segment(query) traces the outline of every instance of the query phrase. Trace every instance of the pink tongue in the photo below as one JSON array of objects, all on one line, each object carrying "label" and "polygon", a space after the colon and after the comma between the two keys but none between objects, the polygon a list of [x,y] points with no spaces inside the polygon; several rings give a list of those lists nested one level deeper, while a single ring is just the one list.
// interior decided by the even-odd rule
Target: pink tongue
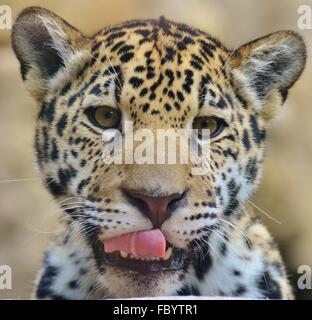
[{"label": "pink tongue", "polygon": [[104,240],[104,252],[109,253],[121,250],[138,258],[143,257],[164,257],[166,249],[166,242],[164,237],[162,233],[159,229],[155,229],[150,231],[143,231],[130,233],[115,237],[110,239]]}]

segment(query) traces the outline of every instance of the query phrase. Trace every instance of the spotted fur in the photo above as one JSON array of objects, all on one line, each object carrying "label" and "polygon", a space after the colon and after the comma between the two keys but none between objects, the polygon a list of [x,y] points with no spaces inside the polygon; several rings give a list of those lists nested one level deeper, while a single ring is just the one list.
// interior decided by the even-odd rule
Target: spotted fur
[{"label": "spotted fur", "polygon": [[[36,297],[40,299],[90,299],[95,298],[174,295],[196,295],[283,299],[293,298],[284,266],[277,247],[265,227],[254,214],[247,202],[260,180],[268,126],[270,122],[286,99],[288,90],[299,77],[305,64],[305,46],[300,36],[290,31],[280,31],[253,41],[233,51],[205,32],[162,18],[155,20],[136,20],[105,28],[89,38],[56,15],[44,9],[32,7],[22,11],[13,27],[12,40],[14,50],[20,62],[22,77],[28,89],[40,107],[36,129],[35,142],[36,158],[45,186],[63,209],[66,219],[63,231],[47,251],[36,289]],[[123,120],[133,120],[135,130],[142,128],[189,128],[196,115],[218,116],[228,124],[221,134],[212,140],[210,170],[206,176],[193,176],[188,165],[105,165],[101,158],[103,146],[102,131],[89,121],[84,112],[90,105],[105,105],[121,110]],[[98,265],[90,241],[90,235],[106,239],[120,234],[153,228],[151,222],[137,207],[130,203],[121,189],[139,190],[151,196],[158,196],[188,191],[186,202],[175,210],[160,227],[167,241],[176,247],[192,253],[183,269],[146,275],[107,266]]]}]

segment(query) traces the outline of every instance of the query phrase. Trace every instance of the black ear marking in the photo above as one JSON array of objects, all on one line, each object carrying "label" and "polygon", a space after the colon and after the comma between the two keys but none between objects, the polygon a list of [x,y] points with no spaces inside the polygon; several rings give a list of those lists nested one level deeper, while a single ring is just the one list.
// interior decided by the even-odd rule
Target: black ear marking
[{"label": "black ear marking", "polygon": [[[44,82],[55,75],[60,69],[64,67],[74,52],[79,50],[79,46],[83,41],[84,37],[79,31],[70,25],[57,15],[45,9],[37,7],[30,7],[23,10],[17,18],[13,26],[12,35],[12,47],[20,63],[21,74],[24,81],[31,80],[32,91],[36,91],[36,88],[44,87]],[[30,79],[27,78],[32,70]]]},{"label": "black ear marking", "polygon": [[282,104],[284,104],[288,96],[288,89],[280,89],[280,93],[282,98]]},{"label": "black ear marking", "polygon": [[306,46],[301,36],[294,32],[290,31],[279,31],[247,43],[235,51],[231,61],[233,67],[244,75],[260,100],[264,100],[270,92],[275,89],[279,90],[282,96],[282,102],[286,100],[288,90],[297,80],[303,71],[306,61]]},{"label": "black ear marking", "polygon": [[[32,64],[34,64],[38,67],[44,78],[51,78],[60,68],[64,66],[64,63],[57,50],[53,46],[53,41],[51,36],[45,26],[39,22],[34,23],[24,22],[22,27],[15,24],[13,31],[13,49],[19,60],[21,65],[21,72],[23,80],[25,80],[27,73],[30,69]],[[29,47],[25,50],[31,50],[34,56],[32,60],[25,56],[26,53],[21,45],[18,41],[27,41],[24,45]],[[21,39],[18,40],[17,37],[21,37],[31,35],[28,39],[23,40]],[[18,29],[22,28],[22,30]]]},{"label": "black ear marking", "polygon": [[26,80],[26,76],[29,70],[30,70],[30,66],[25,62],[24,63],[22,59],[20,59],[20,70],[23,82],[24,81]]}]

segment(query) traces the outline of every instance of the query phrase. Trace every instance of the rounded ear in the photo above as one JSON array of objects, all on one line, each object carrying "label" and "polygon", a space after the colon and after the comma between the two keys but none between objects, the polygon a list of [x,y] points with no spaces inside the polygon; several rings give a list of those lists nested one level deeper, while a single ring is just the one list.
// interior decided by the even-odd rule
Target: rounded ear
[{"label": "rounded ear", "polygon": [[296,82],[303,70],[306,62],[306,47],[302,38],[297,33],[290,31],[278,31],[248,43],[235,50],[232,56],[230,63],[235,72],[244,79],[249,88],[255,93],[261,104],[265,103],[266,97],[270,96],[273,91],[277,91],[281,98],[282,103],[286,100],[288,89]]},{"label": "rounded ear", "polygon": [[13,26],[12,35],[12,43],[13,49],[20,63],[22,77],[31,93],[33,95],[38,98],[43,94],[47,85],[48,81],[54,77],[56,73],[71,63],[74,56],[83,48],[86,38],[76,29],[55,14],[45,9],[37,7],[30,7],[23,10],[17,18]]}]

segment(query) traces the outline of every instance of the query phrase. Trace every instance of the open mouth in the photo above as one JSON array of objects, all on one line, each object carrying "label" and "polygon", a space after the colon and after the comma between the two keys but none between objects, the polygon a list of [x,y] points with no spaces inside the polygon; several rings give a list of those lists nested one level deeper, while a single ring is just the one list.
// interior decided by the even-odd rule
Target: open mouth
[{"label": "open mouth", "polygon": [[129,233],[113,238],[102,241],[99,240],[94,243],[93,247],[98,265],[101,269],[107,265],[114,266],[141,273],[159,272],[169,270],[177,270],[183,268],[187,260],[187,256],[184,250],[173,247],[167,242],[159,229],[155,229],[153,230]]},{"label": "open mouth", "polygon": [[106,264],[115,266],[142,273],[158,272],[162,271],[171,270],[176,270],[180,269],[184,266],[185,258],[186,258],[184,252],[180,249],[168,247],[166,251],[166,256],[163,258],[156,257],[146,258],[142,257],[140,258],[136,258],[123,252],[105,253],[103,262]]}]

